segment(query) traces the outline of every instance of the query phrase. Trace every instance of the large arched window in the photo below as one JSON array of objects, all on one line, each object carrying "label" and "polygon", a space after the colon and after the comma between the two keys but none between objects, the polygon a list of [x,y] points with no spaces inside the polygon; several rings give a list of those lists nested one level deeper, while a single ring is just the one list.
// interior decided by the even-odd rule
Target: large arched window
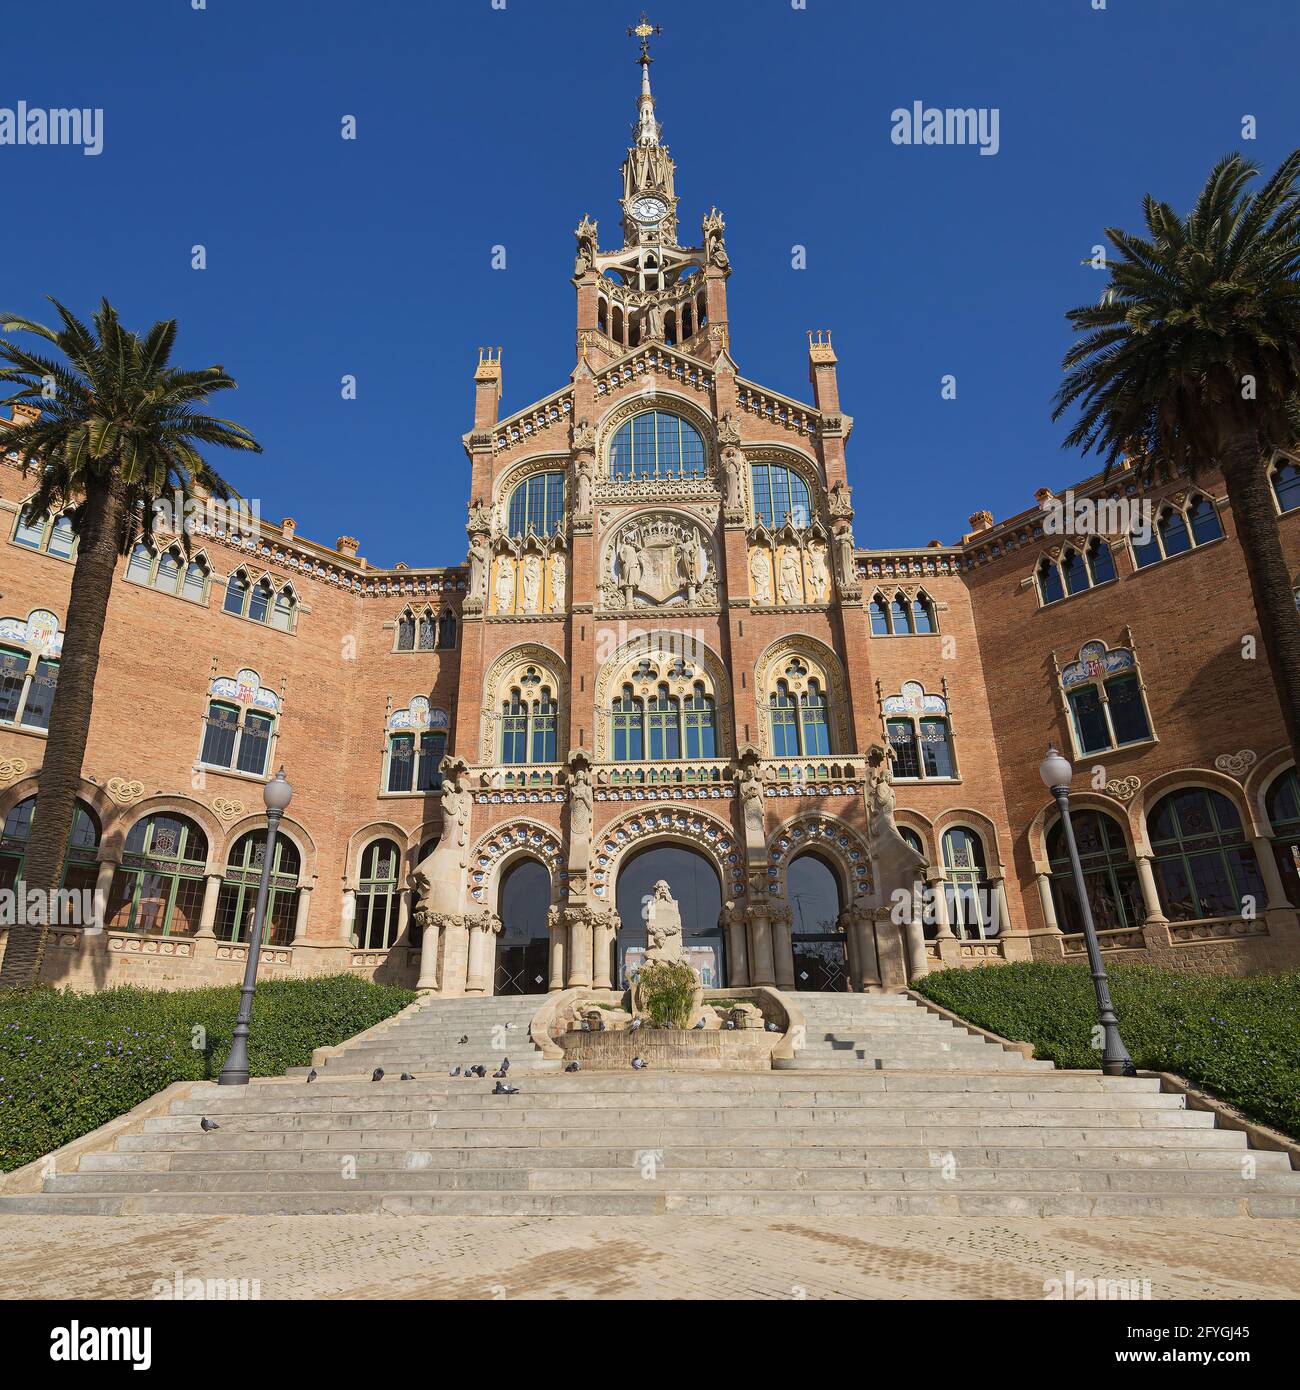
[{"label": "large arched window", "polygon": [[705,451],[701,435],[689,422],[677,415],[658,411],[647,411],[633,417],[617,429],[610,444],[610,477],[615,481],[692,479],[703,477],[705,472]]},{"label": "large arched window", "polygon": [[120,867],[115,872],[109,896],[106,921],[109,929],[134,931],[149,935],[190,936],[199,931],[209,845],[203,832],[190,818],[162,812],[136,822],[126,839]]},{"label": "large arched window", "polygon": [[1163,910],[1172,922],[1263,913],[1266,894],[1253,848],[1249,845],[1237,809],[1227,797],[1216,791],[1195,787],[1178,790],[1161,799],[1147,816],[1147,827],[1153,851],[1157,885]]},{"label": "large arched window", "polygon": [[883,702],[887,736],[894,763],[894,775],[899,778],[951,779],[957,776],[947,699],[939,695],[927,694],[918,682],[904,682],[899,695],[886,698]]},{"label": "large arched window", "polygon": [[812,516],[809,486],[802,476],[792,469],[779,464],[754,463],[750,469],[755,518],[770,530],[775,530],[783,526],[788,515],[797,529],[809,526]]},{"label": "large arched window", "polygon": [[558,710],[553,684],[539,667],[530,664],[522,670],[503,696],[500,708],[500,761],[507,765],[556,762],[558,757],[557,732]]},{"label": "large arched window", "polygon": [[1273,838],[1275,855],[1287,898],[1291,905],[1300,907],[1300,784],[1295,767],[1291,767],[1275,779],[1266,794],[1265,803]]},{"label": "large arched window", "polygon": [[[250,937],[265,854],[267,834],[265,830],[255,830],[242,835],[231,847],[218,899],[215,933],[219,939],[247,943]],[[301,861],[297,846],[281,833],[276,840],[262,937],[263,945],[288,946],[293,940],[296,918]]]},{"label": "large arched window", "polygon": [[877,590],[869,599],[868,608],[873,636],[931,635],[938,631],[936,613],[933,601],[924,591],[918,591],[911,597],[901,590],[890,595]]},{"label": "large arched window", "polygon": [[565,501],[565,474],[561,471],[549,471],[532,475],[515,486],[510,495],[507,507],[507,530],[512,537],[524,538],[530,531],[539,537],[551,537],[560,527],[564,517]]},{"label": "large arched window", "polygon": [[1088,642],[1080,649],[1079,658],[1062,670],[1060,679],[1070,712],[1070,727],[1077,753],[1082,756],[1146,741],[1152,738],[1152,729],[1134,653],[1126,648],[1106,649],[1104,642]]},{"label": "large arched window", "polygon": [[1223,530],[1213,503],[1202,494],[1191,494],[1181,506],[1167,504],[1161,509],[1146,541],[1135,536],[1132,543],[1136,568],[1143,568],[1223,537]]},{"label": "large arched window", "polygon": [[401,853],[397,844],[389,839],[380,839],[368,845],[362,852],[355,907],[354,930],[358,948],[372,950],[387,949],[392,946],[396,936],[401,895],[400,876]]},{"label": "large arched window", "polygon": [[1041,559],[1035,573],[1040,603],[1045,606],[1115,579],[1116,575],[1112,553],[1108,542],[1099,537],[1093,537],[1082,549],[1071,546],[1065,547],[1058,561],[1046,555]]},{"label": "large arched window", "polygon": [[13,538],[14,543],[27,548],[43,552],[60,559],[71,560],[74,556],[77,539],[73,531],[71,519],[65,513],[29,518],[25,506],[18,511]]},{"label": "large arched window", "polygon": [[[65,857],[61,888],[74,891],[93,891],[96,886],[98,869],[97,858],[101,835],[100,823],[91,807],[78,799]],[[11,890],[22,880],[26,854],[36,807],[36,796],[31,796],[17,803],[6,816],[0,838],[0,890]]]},{"label": "large arched window", "polygon": [[848,988],[845,941],[837,926],[842,905],[839,881],[833,870],[814,853],[804,853],[791,862],[787,871],[787,898],[792,914],[792,940],[796,989],[812,991],[842,991]]},{"label": "large arched window", "polygon": [[497,940],[494,994],[500,995],[523,995],[545,993],[549,974],[549,937],[547,914],[551,899],[550,871],[536,859],[524,858],[509,867],[502,879],[498,913],[503,926]]},{"label": "large arched window", "polygon": [[[1136,870],[1131,860],[1120,826],[1109,816],[1094,810],[1075,810],[1071,819],[1095,926],[1100,930],[1141,927],[1145,915]],[[1051,890],[1059,927],[1065,933],[1082,933],[1084,929],[1062,822],[1058,821],[1047,835],[1047,849],[1051,872]]]},{"label": "large arched window", "polygon": [[987,872],[984,848],[980,835],[966,827],[953,827],[945,832],[942,838],[944,886],[950,926],[958,937],[985,939],[999,934],[1001,927],[993,907],[993,891]]},{"label": "large arched window", "polygon": [[772,757],[819,756],[831,752],[831,709],[824,670],[801,654],[792,657],[784,664],[768,696],[768,718]]},{"label": "large arched window", "polygon": [[697,851],[678,844],[653,844],[626,859],[619,868],[616,889],[616,904],[621,923],[617,934],[614,979],[617,988],[626,988],[629,974],[643,963],[647,942],[647,912],[657,881],[665,880],[680,909],[683,947],[692,966],[701,973],[706,990],[726,986],[726,967],[723,936],[719,923],[722,901],[719,879],[712,863]]}]

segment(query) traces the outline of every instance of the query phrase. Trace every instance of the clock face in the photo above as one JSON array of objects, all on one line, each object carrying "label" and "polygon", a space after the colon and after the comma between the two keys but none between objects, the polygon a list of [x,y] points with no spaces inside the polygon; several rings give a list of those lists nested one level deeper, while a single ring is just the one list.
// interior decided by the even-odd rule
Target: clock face
[{"label": "clock face", "polygon": [[657,222],[663,217],[667,210],[667,206],[661,199],[651,196],[645,196],[637,199],[631,204],[631,213],[637,221],[648,224]]}]

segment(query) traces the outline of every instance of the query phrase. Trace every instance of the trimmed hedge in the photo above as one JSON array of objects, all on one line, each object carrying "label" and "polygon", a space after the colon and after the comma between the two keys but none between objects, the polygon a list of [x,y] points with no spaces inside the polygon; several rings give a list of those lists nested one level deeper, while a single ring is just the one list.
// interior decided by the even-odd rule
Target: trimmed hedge
[{"label": "trimmed hedge", "polygon": [[[238,1005],[238,986],[160,992],[126,986],[90,995],[46,988],[0,995],[0,1171],[10,1171],[104,1124],[176,1081],[216,1079],[229,1049]],[[263,982],[256,987],[250,1046],[250,1072],[256,1076],[278,1075],[289,1067],[307,1065],[314,1048],[338,1044],[400,1011],[417,997],[413,992],[344,975]]]},{"label": "trimmed hedge", "polygon": [[[1300,972],[1236,977],[1170,972],[1149,966],[1116,964],[1106,967],[1122,1035],[1138,1068],[1174,1072],[1236,1106],[1249,1117],[1300,1139]],[[936,972],[915,983],[915,990],[974,1024],[1013,1040],[1033,1042],[1037,1055],[1068,1068],[1097,1070],[1100,1054],[1091,1045],[1097,1012],[1092,979],[1085,965],[1020,962],[974,969]]]}]

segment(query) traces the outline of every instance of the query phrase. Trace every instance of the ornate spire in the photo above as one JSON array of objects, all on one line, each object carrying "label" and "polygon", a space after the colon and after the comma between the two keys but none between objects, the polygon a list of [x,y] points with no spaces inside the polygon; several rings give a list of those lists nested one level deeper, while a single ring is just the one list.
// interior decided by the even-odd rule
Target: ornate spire
[{"label": "ornate spire", "polygon": [[638,121],[635,131],[636,145],[641,148],[658,147],[662,128],[655,118],[655,110],[650,81],[650,66],[653,60],[649,52],[649,39],[662,33],[661,26],[651,25],[644,11],[639,24],[628,28],[628,35],[640,39],[640,53],[638,61],[642,71]]}]

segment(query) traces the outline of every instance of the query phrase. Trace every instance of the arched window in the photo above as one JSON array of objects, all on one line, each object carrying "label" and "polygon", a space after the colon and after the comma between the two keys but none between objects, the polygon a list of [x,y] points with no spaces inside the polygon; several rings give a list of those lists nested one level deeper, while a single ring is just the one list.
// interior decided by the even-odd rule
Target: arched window
[{"label": "arched window", "polygon": [[1192,787],[1173,792],[1161,799],[1148,815],[1147,825],[1153,851],[1157,885],[1163,910],[1172,921],[1241,916],[1245,911],[1262,912],[1267,900],[1255,854],[1246,837],[1237,809],[1229,799],[1217,791]]},{"label": "arched window", "polygon": [[71,520],[65,513],[29,518],[25,506],[19,509],[12,538],[15,544],[50,555],[56,558],[70,560],[74,557],[77,539],[74,534]]},{"label": "arched window", "polygon": [[890,635],[889,619],[885,601],[882,596],[878,593],[871,597],[869,604],[869,611],[872,634],[878,636]]},{"label": "arched window", "polygon": [[616,481],[693,479],[704,477],[705,451],[701,435],[689,422],[677,415],[658,411],[647,411],[633,417],[617,429],[610,444],[610,477]]},{"label": "arched window", "polygon": [[928,596],[921,592],[912,600],[913,631],[919,635],[933,634],[936,630],[934,606]]},{"label": "arched window", "polygon": [[796,989],[812,991],[842,991],[848,989],[845,940],[838,927],[842,904],[839,880],[834,871],[814,853],[803,853],[793,860],[787,869],[787,898],[792,914],[791,929]]},{"label": "arched window", "polygon": [[1037,579],[1041,602],[1045,605],[1061,600],[1065,593],[1059,569],[1056,563],[1045,555],[1037,567]]},{"label": "arched window", "polygon": [[1144,542],[1137,535],[1132,539],[1135,567],[1143,568],[1223,537],[1223,531],[1215,507],[1210,499],[1201,494],[1191,494],[1180,507],[1170,503],[1162,507],[1148,539]]},{"label": "arched window", "polygon": [[1128,648],[1107,649],[1102,642],[1089,642],[1081,648],[1078,660],[1066,666],[1060,674],[1071,716],[1071,731],[1077,752],[1082,756],[1149,740],[1152,736],[1151,724],[1137,670],[1136,658]]},{"label": "arched window", "polygon": [[192,936],[199,930],[209,844],[201,828],[186,817],[162,812],[138,821],[126,837],[121,863],[114,875],[107,908],[107,926],[111,929],[170,936]]},{"label": "arched window", "polygon": [[404,725],[402,729],[388,732],[384,779],[384,790],[389,793],[426,793],[438,790],[442,785],[440,766],[446,750],[447,734],[441,730],[410,728]]},{"label": "arched window", "polygon": [[825,672],[803,654],[789,658],[769,694],[768,709],[770,738],[773,756],[782,757],[823,755],[831,752],[831,708],[827,693]]},{"label": "arched window", "polygon": [[681,712],[680,701],[670,693],[667,684],[660,684],[648,703],[648,758],[653,761],[674,760],[681,757]]},{"label": "arched window", "polygon": [[886,734],[893,757],[893,774],[900,779],[951,779],[957,776],[948,706],[944,696],[926,693],[918,681],[905,682],[899,695],[886,698],[882,707],[886,720]]},{"label": "arched window", "polygon": [[0,645],[0,724],[16,724],[25,728],[47,729],[59,673],[59,662],[45,655],[36,656],[17,648]]},{"label": "arched window", "polygon": [[1272,470],[1272,483],[1278,507],[1281,512],[1285,513],[1300,507],[1300,466],[1290,459],[1281,459]]},{"label": "arched window", "polygon": [[439,620],[437,646],[441,649],[452,649],[456,647],[457,631],[457,620],[455,614],[449,610],[444,612]]},{"label": "arched window", "polygon": [[[712,666],[701,660],[690,660],[670,645],[660,648],[651,643],[637,643],[637,655],[626,656],[601,678],[601,698],[610,701],[604,715],[607,721],[597,738],[598,756],[604,757],[606,748],[611,762],[670,762],[719,758],[722,736],[718,719],[718,695]],[[687,767],[672,771],[651,769],[630,770],[615,780],[692,780],[719,777],[719,770]]]},{"label": "arched window", "polygon": [[1300,907],[1300,784],[1295,767],[1291,767],[1278,776],[1269,788],[1264,801],[1272,833],[1274,852],[1287,898],[1291,905]]},{"label": "arched window", "polygon": [[1087,557],[1093,585],[1100,585],[1116,578],[1113,556],[1108,542],[1100,537],[1094,537],[1087,547]]},{"label": "arched window", "polygon": [[559,709],[557,694],[558,683],[553,673],[540,664],[525,662],[513,669],[494,695],[496,710],[493,746],[498,752],[498,760],[505,765],[550,764],[557,762]]},{"label": "arched window", "polygon": [[395,651],[431,651],[437,644],[438,622],[431,609],[427,606],[418,614],[408,606],[397,619]]},{"label": "arched window", "polygon": [[773,531],[783,526],[788,515],[797,529],[804,529],[809,525],[812,517],[810,490],[807,482],[797,471],[783,465],[754,463],[750,468],[755,514],[758,521]]},{"label": "arched window", "polygon": [[396,843],[390,839],[382,839],[369,844],[362,852],[355,910],[354,931],[358,948],[365,950],[390,949],[396,937],[401,892],[400,881],[401,853]]},{"label": "arched window", "polygon": [[628,684],[623,686],[621,694],[613,700],[611,712],[613,761],[642,761],[644,746],[644,703],[634,695],[632,686]]},{"label": "arched window", "polygon": [[955,934],[959,937],[982,939],[1000,934],[1001,923],[997,922],[991,883],[988,879],[984,848],[980,836],[967,827],[954,827],[944,832],[942,839],[944,885],[949,921]]},{"label": "arched window", "polygon": [[909,606],[906,598],[901,592],[894,595],[889,604],[889,613],[891,632],[895,635],[909,635],[913,632]]},{"label": "arched window", "polygon": [[[1137,874],[1118,823],[1108,815],[1092,810],[1074,810],[1071,819],[1094,923],[1098,931],[1141,927],[1145,916]],[[1047,850],[1051,873],[1051,891],[1058,922],[1063,933],[1082,933],[1084,928],[1062,821],[1058,821],[1047,834]]]},{"label": "arched window", "polygon": [[271,748],[280,706],[279,697],[272,691],[261,686],[256,672],[245,668],[235,678],[221,677],[210,682],[210,697],[203,725],[199,762],[203,766],[260,777],[267,776]]},{"label": "arched window", "polygon": [[398,617],[396,648],[400,651],[409,651],[414,650],[415,638],[415,618],[408,609]]},{"label": "arched window", "polygon": [[417,646],[420,651],[434,650],[436,641],[436,624],[434,616],[431,610],[427,608],[419,615],[418,623]]},{"label": "arched window", "polygon": [[[266,830],[254,830],[242,835],[231,848],[218,897],[215,933],[218,939],[248,943],[250,938],[266,848],[267,834]],[[292,943],[296,921],[301,861],[297,846],[282,833],[276,838],[262,938],[263,945],[287,946]]]},{"label": "arched window", "polygon": [[507,528],[510,535],[519,538],[527,536],[530,531],[540,537],[551,536],[559,529],[563,520],[565,504],[565,475],[561,470],[534,474],[521,482],[511,491],[507,507]]},{"label": "arched window", "polygon": [[1071,595],[1084,591],[1090,586],[1090,579],[1083,553],[1073,548],[1067,548],[1062,555],[1062,568],[1067,592]]},{"label": "arched window", "polygon": [[[74,816],[67,847],[60,887],[71,891],[82,892],[92,891],[96,888],[98,868],[97,859],[101,836],[100,823],[92,808],[79,799],[75,805]],[[6,816],[0,838],[0,890],[13,890],[18,882],[22,881],[26,855],[36,808],[36,796],[31,796],[17,803]],[[89,918],[80,925],[91,925]]]},{"label": "arched window", "polygon": [[288,632],[293,630],[296,622],[297,600],[291,585],[284,584],[278,592],[267,576],[253,584],[244,569],[237,569],[227,580],[223,609],[227,613]]}]

